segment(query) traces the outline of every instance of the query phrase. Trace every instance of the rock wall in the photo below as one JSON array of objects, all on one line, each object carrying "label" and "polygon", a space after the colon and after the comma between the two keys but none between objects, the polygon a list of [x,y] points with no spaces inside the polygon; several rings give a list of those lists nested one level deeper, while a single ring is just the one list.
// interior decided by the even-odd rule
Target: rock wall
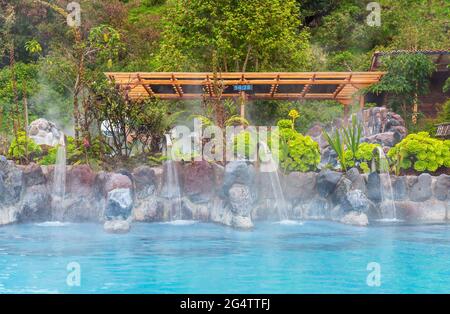
[{"label": "rock wall", "polygon": [[[124,170],[113,173],[95,172],[85,165],[67,167],[66,194],[63,200],[52,196],[54,167],[37,165],[17,166],[3,158],[0,162],[0,225],[53,220],[75,222],[103,222],[107,232],[125,232],[129,230],[131,221],[153,222],[170,220],[172,207],[162,195],[165,182],[164,168],[141,166],[129,171]],[[231,162],[224,167],[206,162],[196,162],[177,165],[182,189],[181,201],[182,219],[216,222],[236,228],[250,229],[257,220],[279,220],[278,211],[273,207],[276,201],[269,173],[259,173],[253,165],[242,162]],[[280,180],[286,203],[286,209],[289,219],[315,220],[322,219],[338,221],[343,223],[364,226],[383,217],[388,204],[381,194],[381,184],[386,181],[376,173],[368,175],[360,174],[357,169],[351,169],[346,173],[324,170],[319,172],[280,174]],[[397,218],[410,222],[447,222],[450,205],[450,176],[444,174],[437,177],[422,173],[420,176],[391,176]]]}]

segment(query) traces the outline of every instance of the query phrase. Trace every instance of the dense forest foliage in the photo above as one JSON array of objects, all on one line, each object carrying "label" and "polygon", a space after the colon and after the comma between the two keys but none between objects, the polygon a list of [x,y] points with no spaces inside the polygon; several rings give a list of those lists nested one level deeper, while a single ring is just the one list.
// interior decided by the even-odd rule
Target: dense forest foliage
[{"label": "dense forest foliage", "polygon": [[[137,131],[145,124],[178,111],[177,117],[186,118],[182,111],[202,111],[203,107],[184,103],[162,104],[157,111],[152,104],[142,104],[137,113],[131,110],[106,88],[105,71],[368,71],[373,52],[401,49],[448,49],[450,45],[450,2],[446,0],[379,0],[381,11],[381,25],[370,26],[366,21],[371,13],[366,7],[370,1],[352,0],[256,0],[248,1],[224,0],[80,0],[81,22],[79,29],[67,26],[67,4],[71,1],[55,0],[0,0],[0,131],[3,137],[11,137],[24,126],[23,110],[28,110],[29,121],[42,116],[54,121],[69,133],[81,139],[96,119],[107,119],[118,112],[97,105],[96,98],[100,95],[128,114],[127,118],[142,122]],[[392,93],[398,101],[396,109],[401,113],[412,102],[411,96],[423,93],[433,66],[428,60],[407,58],[385,63],[398,76],[377,87],[375,91]],[[298,103],[260,101],[249,105],[249,120],[259,124],[271,124],[295,107],[300,113],[296,128],[304,132],[312,122],[332,119],[341,113],[340,104],[319,102],[316,110]],[[150,130],[156,133],[167,127],[170,121],[163,121]],[[399,77],[406,78],[394,87],[391,83]],[[235,109],[232,105],[225,107],[231,117]]]}]

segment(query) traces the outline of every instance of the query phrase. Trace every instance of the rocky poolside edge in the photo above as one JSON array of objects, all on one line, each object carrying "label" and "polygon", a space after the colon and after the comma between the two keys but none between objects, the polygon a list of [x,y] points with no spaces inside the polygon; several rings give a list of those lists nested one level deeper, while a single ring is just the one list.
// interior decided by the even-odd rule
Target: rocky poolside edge
[{"label": "rocky poolside edge", "polygon": [[[164,197],[166,187],[165,176],[166,166],[153,167],[141,166],[130,171],[122,170],[115,172],[93,171],[88,165],[68,166],[66,177],[66,194],[63,200],[52,196],[54,167],[34,164],[20,166],[11,161],[0,161],[0,225],[46,221],[79,222],[104,222],[106,232],[128,232],[131,221],[150,222],[168,221],[173,215],[174,205]],[[180,201],[183,219],[218,223],[240,229],[251,229],[255,221],[279,219],[269,173],[257,172],[252,164],[240,161],[228,163],[226,167],[204,161],[177,164],[182,194]],[[366,226],[388,215],[389,202],[383,201],[381,185],[386,181],[378,173],[362,174],[356,169],[351,169],[346,173],[324,170],[316,172],[280,174],[280,179],[286,202],[286,210],[290,219],[301,220],[330,220],[352,225]],[[418,176],[390,176],[392,183],[396,217],[406,222],[423,223],[444,223],[448,221],[450,204],[450,176],[443,174],[436,177],[424,172]]]}]

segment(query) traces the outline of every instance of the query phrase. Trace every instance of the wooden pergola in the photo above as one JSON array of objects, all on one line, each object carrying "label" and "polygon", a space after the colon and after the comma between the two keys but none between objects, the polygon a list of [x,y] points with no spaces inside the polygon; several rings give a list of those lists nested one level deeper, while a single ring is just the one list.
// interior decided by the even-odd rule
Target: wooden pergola
[{"label": "wooden pergola", "polygon": [[[104,74],[109,78],[109,80],[125,91],[130,99],[137,100],[152,97],[170,100],[185,100],[211,98],[241,98],[243,104],[245,100],[293,100],[312,99],[335,100],[343,104],[348,112],[348,105],[354,102],[355,97],[360,89],[365,88],[380,81],[385,72],[229,72],[216,74],[212,73],[182,72],[108,72]],[[364,97],[358,94],[360,106],[364,108]],[[221,88],[220,96],[216,94],[218,84]],[[244,116],[244,106],[241,104],[241,115]]]}]

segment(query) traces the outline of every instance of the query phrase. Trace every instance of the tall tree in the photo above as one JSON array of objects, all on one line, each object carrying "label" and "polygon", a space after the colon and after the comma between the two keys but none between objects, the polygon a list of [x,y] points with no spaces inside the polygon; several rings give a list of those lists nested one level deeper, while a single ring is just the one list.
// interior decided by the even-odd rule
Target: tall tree
[{"label": "tall tree", "polygon": [[305,31],[299,31],[301,23],[300,12],[295,0],[264,0],[246,1],[224,0],[174,0],[167,12],[165,22],[160,51],[158,58],[161,70],[210,70],[212,57],[215,52],[221,63],[221,71],[302,70],[309,69],[309,34]]}]

